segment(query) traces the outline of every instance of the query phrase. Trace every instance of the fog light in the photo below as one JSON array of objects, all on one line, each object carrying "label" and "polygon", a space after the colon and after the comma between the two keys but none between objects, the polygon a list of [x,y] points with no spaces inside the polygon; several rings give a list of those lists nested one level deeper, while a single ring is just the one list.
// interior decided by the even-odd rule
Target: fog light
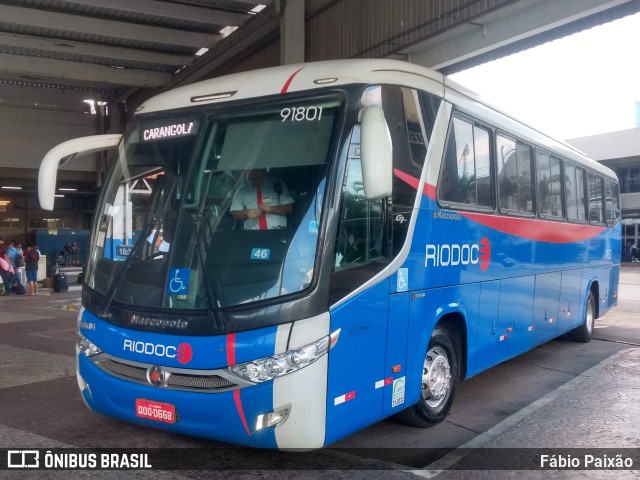
[{"label": "fog light", "polygon": [[287,418],[289,414],[289,407],[285,407],[274,411],[270,413],[258,415],[256,423],[255,431],[260,431],[266,428],[273,427],[284,422]]}]

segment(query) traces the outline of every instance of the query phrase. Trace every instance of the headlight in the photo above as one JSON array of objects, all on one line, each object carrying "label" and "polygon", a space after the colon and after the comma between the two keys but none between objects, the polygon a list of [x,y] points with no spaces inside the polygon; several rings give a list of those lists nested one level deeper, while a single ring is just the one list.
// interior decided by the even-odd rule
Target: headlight
[{"label": "headlight", "polygon": [[268,381],[288,374],[301,369],[315,362],[330,350],[334,346],[338,339],[340,332],[340,328],[331,334],[315,342],[294,350],[289,351],[276,355],[229,367],[226,369],[231,373],[251,382],[258,383]]},{"label": "headlight", "polygon": [[78,331],[77,345],[79,349],[80,353],[84,354],[87,358],[101,353],[103,351],[94,344]]}]

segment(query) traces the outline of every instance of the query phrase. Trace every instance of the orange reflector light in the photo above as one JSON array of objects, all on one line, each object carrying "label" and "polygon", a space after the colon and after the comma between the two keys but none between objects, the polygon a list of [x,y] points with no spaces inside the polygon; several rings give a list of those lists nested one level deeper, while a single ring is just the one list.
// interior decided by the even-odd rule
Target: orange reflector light
[{"label": "orange reflector light", "polygon": [[393,373],[397,373],[401,371],[402,368],[401,365],[396,365],[392,366],[392,371]]}]

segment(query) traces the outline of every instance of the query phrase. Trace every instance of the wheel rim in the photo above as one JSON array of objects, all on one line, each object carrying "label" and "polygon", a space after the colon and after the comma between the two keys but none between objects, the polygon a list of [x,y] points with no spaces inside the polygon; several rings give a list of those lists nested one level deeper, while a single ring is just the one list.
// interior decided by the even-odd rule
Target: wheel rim
[{"label": "wheel rim", "polygon": [[447,354],[442,347],[438,346],[432,348],[428,351],[424,362],[422,378],[422,393],[425,404],[431,408],[437,408],[445,402],[448,396],[450,391],[451,369]]},{"label": "wheel rim", "polygon": [[590,334],[593,330],[594,322],[594,307],[593,302],[591,297],[589,297],[587,304],[587,306],[585,316],[585,327]]}]

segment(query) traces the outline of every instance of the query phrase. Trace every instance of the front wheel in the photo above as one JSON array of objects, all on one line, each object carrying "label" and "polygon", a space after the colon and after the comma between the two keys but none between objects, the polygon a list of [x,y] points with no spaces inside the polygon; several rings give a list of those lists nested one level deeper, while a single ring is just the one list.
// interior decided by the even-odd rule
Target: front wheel
[{"label": "front wheel", "polygon": [[587,299],[583,324],[572,330],[572,335],[575,341],[583,343],[587,343],[592,339],[596,315],[595,310],[595,300],[592,292],[590,292]]},{"label": "front wheel", "polygon": [[423,364],[421,382],[421,398],[416,404],[398,413],[397,418],[402,422],[409,425],[425,428],[438,424],[445,419],[452,405],[456,389],[458,374],[458,363],[452,340],[448,331],[437,326],[432,334]]}]

